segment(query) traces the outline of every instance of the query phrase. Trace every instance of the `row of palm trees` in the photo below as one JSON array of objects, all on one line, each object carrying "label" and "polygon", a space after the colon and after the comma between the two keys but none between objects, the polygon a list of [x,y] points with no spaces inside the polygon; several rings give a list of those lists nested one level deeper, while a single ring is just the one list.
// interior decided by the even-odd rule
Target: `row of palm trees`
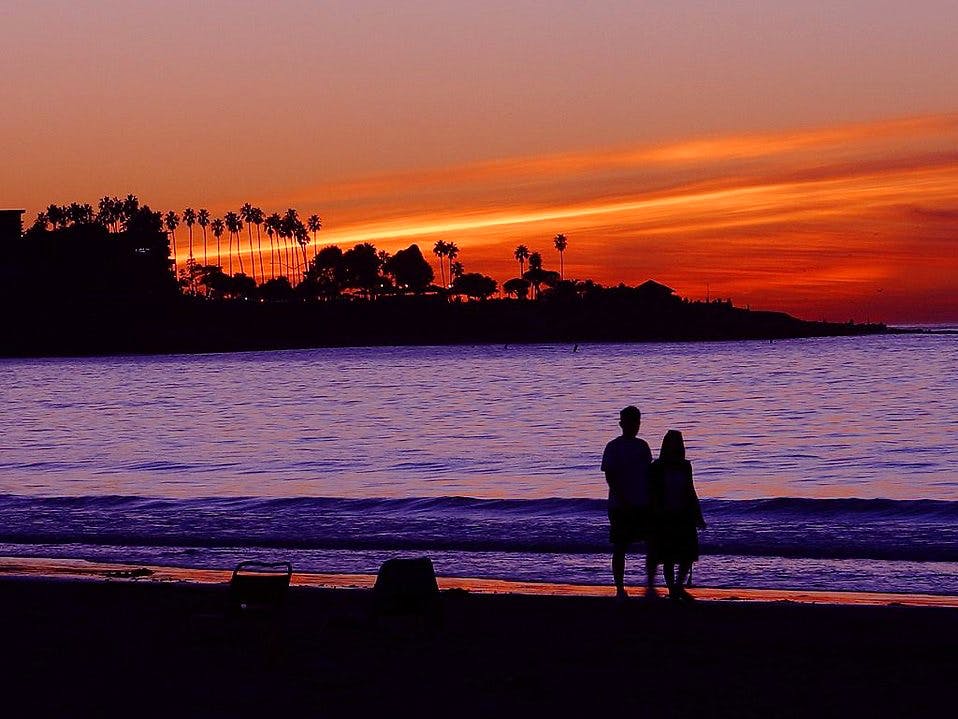
[{"label": "row of palm trees", "polygon": [[[283,214],[267,213],[245,202],[239,209],[214,218],[206,207],[198,210],[188,207],[179,214],[171,209],[161,217],[170,238],[176,276],[188,276],[197,265],[223,267],[222,237],[227,234],[226,268],[230,277],[234,274],[234,252],[239,273],[246,274],[246,256],[249,261],[251,279],[257,280],[257,257],[260,283],[285,275],[294,286],[303,280],[310,263],[308,248],[312,243],[312,257],[317,253],[317,234],[323,226],[320,216],[313,213],[303,221],[295,208],[289,208]],[[99,223],[112,232],[120,232],[140,209],[139,198],[131,194],[123,198],[103,197],[95,208],[88,204],[51,205],[37,216],[36,224],[57,229],[74,224]],[[543,269],[543,256],[520,243],[512,253],[519,266],[518,280],[528,282],[538,295],[539,284],[550,282],[551,273]],[[458,259],[460,251],[455,243],[440,240],[434,244],[433,253],[438,257],[441,285],[446,288],[465,273]],[[188,254],[182,269],[177,254],[176,231],[182,223],[188,231]],[[569,242],[564,234],[556,234],[552,244],[559,254],[559,280],[564,280],[564,254]],[[202,239],[202,255],[194,241],[194,226],[200,227]],[[263,233],[268,239],[268,261],[264,256]],[[242,245],[242,232],[246,228],[246,249]],[[212,235],[215,245],[209,241],[208,231]]]},{"label": "row of palm trees", "polygon": [[[171,239],[171,247],[176,275],[187,274],[197,264],[212,265],[214,244],[209,241],[208,230],[215,242],[215,266],[223,267],[222,236],[228,235],[226,258],[229,274],[233,275],[234,246],[239,273],[247,274],[244,256],[249,257],[250,277],[257,279],[256,262],[259,258],[259,282],[285,274],[293,282],[301,281],[309,261],[308,247],[312,241],[314,256],[316,249],[316,234],[323,228],[319,215],[310,215],[304,222],[295,208],[289,208],[282,215],[278,213],[267,214],[261,209],[246,202],[237,212],[230,211],[215,219],[205,207],[198,210],[188,207],[181,214],[170,210],[162,216],[162,222]],[[34,227],[62,229],[72,225],[99,224],[115,234],[126,228],[140,209],[140,201],[131,193],[124,198],[102,197],[95,208],[88,203],[52,204],[37,215]],[[188,230],[188,254],[183,268],[177,253],[176,231],[182,223]],[[202,256],[194,242],[194,226],[199,226],[202,236]],[[269,241],[269,261],[265,259],[262,238],[264,231]],[[243,249],[241,236],[245,223],[248,249]]]},{"label": "row of palm trees", "polygon": [[[234,275],[234,247],[239,272],[257,279],[257,257],[259,261],[259,283],[280,276],[286,276],[295,284],[302,280],[309,263],[308,247],[312,244],[312,255],[316,254],[316,234],[323,228],[321,218],[315,214],[308,216],[304,222],[295,208],[289,208],[282,215],[278,213],[267,214],[260,208],[245,203],[237,212],[229,211],[221,218],[213,218],[206,208],[195,210],[189,206],[183,210],[182,216],[171,210],[163,216],[164,225],[171,237],[174,265],[179,276],[180,265],[177,255],[175,233],[182,220],[188,231],[188,251],[186,270],[197,264],[223,267],[222,238],[225,233],[228,237],[226,264],[229,275]],[[194,246],[194,225],[199,226],[202,234],[202,263]],[[207,227],[215,240],[215,263],[211,262],[212,250],[208,241]],[[264,257],[263,238],[264,232],[269,240],[268,263]],[[248,250],[242,247],[242,231],[245,225]],[[243,256],[248,256],[250,268],[249,274]]]}]

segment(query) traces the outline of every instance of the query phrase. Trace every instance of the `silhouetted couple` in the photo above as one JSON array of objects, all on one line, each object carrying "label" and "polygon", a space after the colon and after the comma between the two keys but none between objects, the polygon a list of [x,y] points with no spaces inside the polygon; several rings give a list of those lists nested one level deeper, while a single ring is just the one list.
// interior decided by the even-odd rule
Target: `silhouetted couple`
[{"label": "silhouetted couple", "polygon": [[670,598],[692,600],[684,586],[693,562],[698,559],[697,529],[706,527],[694,487],[691,464],[686,460],[684,442],[680,432],[670,429],[664,437],[659,457],[653,462],[649,445],[637,436],[641,422],[641,413],[637,407],[629,406],[620,412],[621,436],[608,443],[603,454],[602,466],[609,488],[608,512],[610,523],[610,540],[613,546],[612,565],[617,597],[628,597],[624,585],[625,555],[630,545],[637,542],[646,542],[646,595],[651,598],[656,596],[654,585],[658,564],[662,563]]}]

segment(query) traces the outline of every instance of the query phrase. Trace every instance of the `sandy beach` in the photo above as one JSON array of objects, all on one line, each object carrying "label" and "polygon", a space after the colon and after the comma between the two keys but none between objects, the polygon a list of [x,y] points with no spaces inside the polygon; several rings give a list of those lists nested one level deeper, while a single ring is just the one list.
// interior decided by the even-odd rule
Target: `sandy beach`
[{"label": "sandy beach", "polygon": [[[146,580],[92,579],[103,567],[94,568],[83,579],[45,566],[46,576],[11,576],[7,564],[0,585],[0,618],[6,703],[39,715],[88,716],[256,716],[286,712],[314,716],[426,713],[466,716],[632,712],[662,716],[915,716],[947,707],[957,662],[958,612],[947,606],[898,606],[888,599],[865,602],[885,606],[764,600],[743,590],[738,593],[752,601],[706,600],[691,606],[633,600],[620,604],[608,597],[547,594],[489,593],[447,588],[442,594],[444,627],[432,636],[413,621],[370,622],[370,590],[293,586],[282,618],[267,627],[238,628],[225,617],[226,587],[220,574],[208,574],[205,583],[158,575]],[[360,588],[365,579],[345,578]]]}]

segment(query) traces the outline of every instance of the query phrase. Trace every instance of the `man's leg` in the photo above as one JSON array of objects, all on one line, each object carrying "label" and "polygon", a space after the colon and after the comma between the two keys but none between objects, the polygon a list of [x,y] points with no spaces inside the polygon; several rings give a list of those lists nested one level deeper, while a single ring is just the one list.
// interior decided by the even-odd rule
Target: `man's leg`
[{"label": "man's leg", "polygon": [[657,567],[658,561],[653,547],[650,542],[647,546],[646,558],[645,562],[646,568],[646,585],[647,589],[654,589],[657,571]]},{"label": "man's leg", "polygon": [[626,546],[621,544],[615,544],[613,548],[612,561],[612,568],[614,580],[618,596],[625,595],[624,580],[625,560]]},{"label": "man's leg", "polygon": [[679,576],[678,583],[680,587],[684,587],[689,573],[691,568],[691,562],[687,561],[682,561],[679,565]]}]

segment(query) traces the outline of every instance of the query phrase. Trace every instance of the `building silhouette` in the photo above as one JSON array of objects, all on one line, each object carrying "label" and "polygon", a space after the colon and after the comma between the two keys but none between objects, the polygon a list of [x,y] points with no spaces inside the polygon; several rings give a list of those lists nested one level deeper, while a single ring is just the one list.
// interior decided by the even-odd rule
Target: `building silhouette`
[{"label": "building silhouette", "polygon": [[5,210],[0,210],[0,246],[19,240],[21,238],[23,230],[22,225],[22,216],[26,210],[18,209],[9,209]]}]

